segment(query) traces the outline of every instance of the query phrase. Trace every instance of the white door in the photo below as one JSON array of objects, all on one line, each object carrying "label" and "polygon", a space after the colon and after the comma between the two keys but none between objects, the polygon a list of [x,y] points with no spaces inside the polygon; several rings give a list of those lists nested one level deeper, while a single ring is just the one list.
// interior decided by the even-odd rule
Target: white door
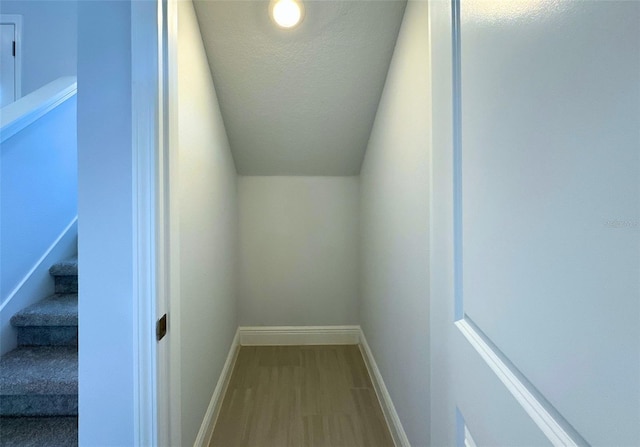
[{"label": "white door", "polygon": [[596,446],[640,446],[640,1],[482,0],[432,1],[431,41],[433,72],[433,173],[434,179],[432,261],[433,442],[434,446],[463,445],[471,436],[477,446],[589,445]]},{"label": "white door", "polygon": [[16,38],[15,37],[16,26],[13,24],[8,24],[0,23],[0,108],[16,100],[16,78],[15,47]]}]

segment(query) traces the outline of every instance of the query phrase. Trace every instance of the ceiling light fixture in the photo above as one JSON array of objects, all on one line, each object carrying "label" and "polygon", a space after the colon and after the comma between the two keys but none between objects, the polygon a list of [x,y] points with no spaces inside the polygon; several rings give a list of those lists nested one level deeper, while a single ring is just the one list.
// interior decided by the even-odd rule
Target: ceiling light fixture
[{"label": "ceiling light fixture", "polygon": [[269,13],[273,21],[281,28],[290,29],[294,27],[300,23],[304,17],[304,7],[301,0],[271,0],[269,6]]}]

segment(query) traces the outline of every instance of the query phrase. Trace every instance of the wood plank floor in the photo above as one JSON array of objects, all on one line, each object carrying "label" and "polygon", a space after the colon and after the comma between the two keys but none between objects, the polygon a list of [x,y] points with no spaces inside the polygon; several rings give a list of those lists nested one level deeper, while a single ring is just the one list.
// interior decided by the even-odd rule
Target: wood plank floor
[{"label": "wood plank floor", "polygon": [[305,346],[241,347],[212,438],[211,447],[234,447],[238,446],[257,447],[319,447],[372,447],[393,446],[392,440],[360,351],[357,345],[336,346]]}]

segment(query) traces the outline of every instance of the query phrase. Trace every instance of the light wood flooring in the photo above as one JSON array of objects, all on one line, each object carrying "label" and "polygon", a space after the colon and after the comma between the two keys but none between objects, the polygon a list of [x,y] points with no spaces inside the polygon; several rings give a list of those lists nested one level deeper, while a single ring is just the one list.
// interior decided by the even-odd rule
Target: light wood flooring
[{"label": "light wood flooring", "polygon": [[241,347],[213,434],[211,447],[234,447],[238,446],[257,447],[319,447],[373,447],[394,445],[361,354],[357,345],[335,346],[305,346]]}]

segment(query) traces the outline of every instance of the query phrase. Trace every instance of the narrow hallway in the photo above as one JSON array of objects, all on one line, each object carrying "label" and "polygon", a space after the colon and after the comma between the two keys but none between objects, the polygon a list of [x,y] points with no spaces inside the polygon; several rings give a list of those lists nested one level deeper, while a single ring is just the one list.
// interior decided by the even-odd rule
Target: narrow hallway
[{"label": "narrow hallway", "polygon": [[[428,11],[426,2],[382,1],[304,1],[304,19],[297,27],[282,29],[271,19],[267,2],[211,2],[198,0],[177,5],[177,145],[175,152],[178,180],[170,185],[179,224],[169,230],[179,246],[179,298],[172,296],[172,329],[179,345],[180,408],[172,417],[181,421],[180,445],[238,446],[287,445],[329,446],[426,444],[428,440],[429,388],[428,280],[429,168],[429,140]],[[349,344],[353,355],[363,348],[369,342],[365,360],[371,375],[334,347],[304,348],[293,361],[284,347],[282,367],[260,365],[277,360],[258,353],[249,381],[261,382],[255,387],[231,389],[223,405],[224,385],[233,368],[233,353],[240,348],[240,359],[259,349],[248,345],[322,345]],[[289,373],[291,389],[281,389]],[[408,374],[397,372],[398,365],[406,366]]]}]

